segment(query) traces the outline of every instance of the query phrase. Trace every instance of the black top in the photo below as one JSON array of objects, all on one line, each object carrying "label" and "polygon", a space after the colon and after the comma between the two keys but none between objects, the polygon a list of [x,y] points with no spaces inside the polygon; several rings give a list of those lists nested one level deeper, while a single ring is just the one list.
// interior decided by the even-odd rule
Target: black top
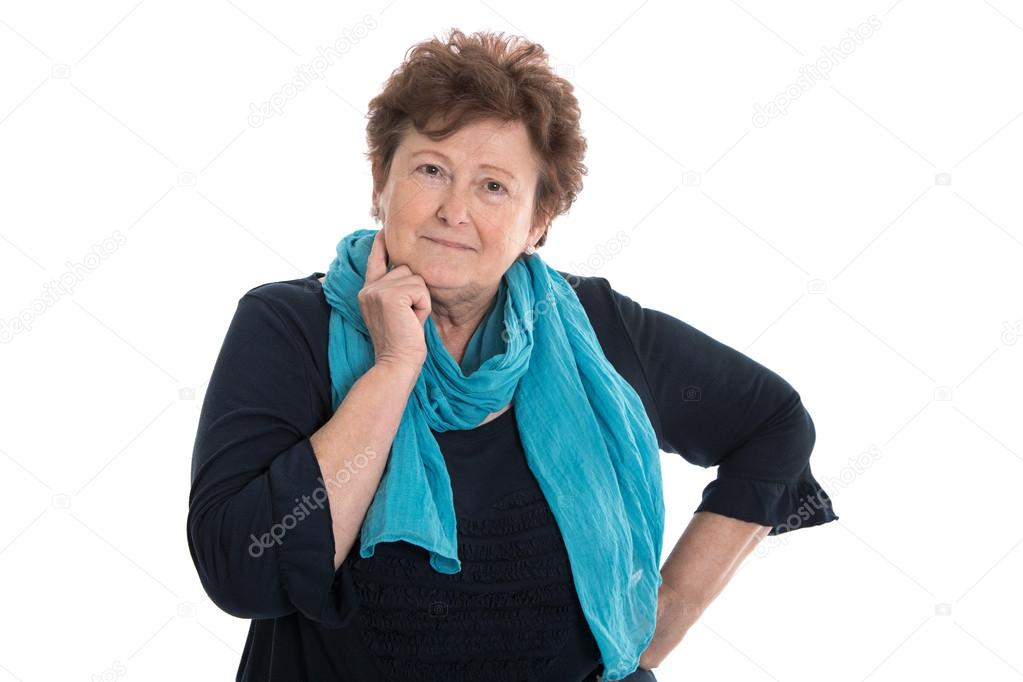
[{"label": "black top", "polygon": [[[503,680],[578,682],[595,680],[602,667],[598,649],[579,606],[564,544],[550,509],[525,460],[513,408],[475,429],[434,432],[451,477],[462,571],[449,576],[432,570],[425,550],[405,542],[381,543],[370,560],[359,557],[360,538],[336,573],[331,519],[321,472],[308,438],[333,416],[327,348],[330,309],[316,272],[306,278],[258,285],[240,299],[212,373],[202,407],[193,454],[187,532],[192,557],[206,593],[226,613],[252,620],[236,682],[272,681]],[[837,520],[828,496],[811,474],[809,459],[815,440],[814,424],[793,387],[773,371],[668,314],[644,307],[611,288],[606,279],[563,273],[578,295],[608,360],[640,395],[663,452],[679,454],[694,465],[719,467],[696,509],[771,526],[771,535]],[[639,670],[628,680],[653,679],[652,674]]]}]

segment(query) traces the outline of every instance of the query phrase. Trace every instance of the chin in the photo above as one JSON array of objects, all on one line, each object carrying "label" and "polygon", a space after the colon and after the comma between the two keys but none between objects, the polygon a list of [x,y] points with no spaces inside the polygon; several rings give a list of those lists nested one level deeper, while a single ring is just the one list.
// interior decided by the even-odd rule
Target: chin
[{"label": "chin", "polygon": [[428,287],[449,288],[456,288],[464,286],[469,281],[465,267],[459,267],[457,263],[447,263],[432,261],[421,265],[409,264],[413,272],[422,276]]}]

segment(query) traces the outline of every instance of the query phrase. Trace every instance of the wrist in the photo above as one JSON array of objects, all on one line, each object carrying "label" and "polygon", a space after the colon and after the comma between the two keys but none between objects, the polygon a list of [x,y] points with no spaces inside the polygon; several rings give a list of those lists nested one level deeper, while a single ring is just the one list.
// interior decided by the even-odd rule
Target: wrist
[{"label": "wrist", "polygon": [[410,394],[418,379],[422,365],[413,362],[385,359],[380,359],[371,366],[370,371],[375,374],[386,375],[390,381],[394,381],[405,387]]}]

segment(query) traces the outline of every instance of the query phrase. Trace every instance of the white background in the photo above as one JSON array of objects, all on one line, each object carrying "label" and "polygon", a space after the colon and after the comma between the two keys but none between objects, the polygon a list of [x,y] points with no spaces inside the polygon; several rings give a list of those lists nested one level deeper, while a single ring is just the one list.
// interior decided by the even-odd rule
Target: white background
[{"label": "white background", "polygon": [[[258,284],[326,271],[341,235],[372,224],[364,115],[368,102],[411,45],[454,26],[521,34],[546,46],[557,69],[577,86],[589,148],[585,189],[570,214],[557,219],[541,257],[559,269],[602,276],[644,305],[671,313],[778,372],[799,391],[817,426],[813,470],[832,498],[841,520],[766,540],[657,672],[661,680],[788,680],[1021,679],[1022,527],[1018,499],[1023,473],[1020,391],[1023,363],[1023,169],[1023,8],[1014,2],[681,3],[658,0],[600,6],[548,2],[377,3],[167,2],[0,4],[0,377],[0,586],[0,680],[233,680],[249,623],[223,614],[205,597],[187,551],[185,531],[191,450],[204,389],[238,298]],[[663,454],[668,513],[665,557],[689,520],[713,472]],[[259,126],[250,125],[250,107],[270,99],[324,47],[359,30],[351,49]],[[829,78],[798,86],[801,70],[852,44],[833,61]],[[792,87],[785,114],[754,121],[756,109]],[[865,40],[841,42],[873,16],[876,27]],[[43,294],[61,280],[71,283],[54,301]]]}]

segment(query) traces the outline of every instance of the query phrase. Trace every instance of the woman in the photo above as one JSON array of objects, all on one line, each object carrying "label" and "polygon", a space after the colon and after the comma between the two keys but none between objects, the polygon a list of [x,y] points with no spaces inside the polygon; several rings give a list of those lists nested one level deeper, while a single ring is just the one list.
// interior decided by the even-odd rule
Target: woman
[{"label": "woman", "polygon": [[[809,467],[814,427],[796,391],[779,375],[668,314],[642,307],[598,277],[580,277],[548,267],[538,255],[554,217],[567,211],[580,189],[585,147],[571,85],[551,72],[539,44],[453,30],[448,38],[418,44],[370,105],[368,134],[373,175],[372,211],[380,230],[356,230],[342,239],[327,273],[258,286],[241,297],[208,385],[193,454],[187,540],[204,588],[220,609],[252,621],[237,680],[647,680],[762,537],[838,519]],[[661,567],[663,504],[658,457],[661,450],[718,470],[684,535]]]}]

